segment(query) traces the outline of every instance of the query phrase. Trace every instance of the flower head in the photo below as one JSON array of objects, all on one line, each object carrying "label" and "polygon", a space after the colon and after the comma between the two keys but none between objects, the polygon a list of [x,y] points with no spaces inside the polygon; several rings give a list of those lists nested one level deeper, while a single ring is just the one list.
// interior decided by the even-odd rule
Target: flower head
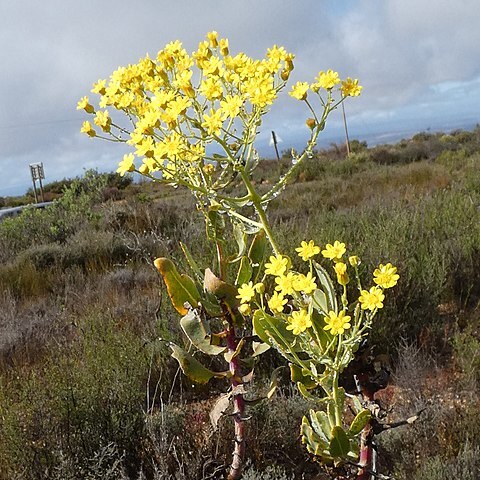
[{"label": "flower head", "polygon": [[326,71],[320,71],[316,78],[316,82],[312,86],[312,91],[317,91],[321,88],[326,90],[330,90],[336,85],[340,82],[339,73],[330,69]]},{"label": "flower head", "polygon": [[276,291],[268,301],[268,306],[273,313],[279,313],[283,312],[284,306],[287,302],[287,299],[285,299],[282,293],[277,292]]},{"label": "flower head", "polygon": [[290,323],[286,326],[287,330],[292,330],[293,335],[298,335],[306,330],[306,329],[311,327],[312,325],[311,317],[306,310],[302,309],[303,310],[292,312],[292,315],[286,320]]},{"label": "flower head", "polygon": [[383,301],[385,297],[381,289],[377,286],[372,286],[369,291],[365,290],[361,290],[361,294],[359,298],[359,301],[363,310],[367,310],[367,309],[372,311],[378,308],[383,308]]},{"label": "flower head", "polygon": [[326,317],[325,315],[325,320],[326,324],[324,328],[326,331],[330,330],[333,335],[340,335],[342,334],[351,327],[351,322],[350,324],[351,317],[347,315],[345,309],[337,315],[334,311],[330,311]]},{"label": "flower head", "polygon": [[293,282],[293,287],[295,291],[299,292],[303,292],[308,295],[317,289],[317,286],[311,272],[308,272],[307,275],[299,274],[295,275]]},{"label": "flower head", "polygon": [[363,87],[359,85],[358,84],[358,79],[351,79],[349,76],[346,80],[342,81],[341,91],[343,96],[345,97],[350,96],[359,96]]},{"label": "flower head", "polygon": [[241,303],[249,303],[254,297],[256,293],[256,291],[255,286],[254,286],[252,281],[245,283],[239,288],[238,289],[238,294],[236,298],[240,299]]},{"label": "flower head", "polygon": [[315,245],[313,240],[308,241],[310,242],[303,241],[301,242],[301,246],[295,249],[298,253],[298,255],[305,261],[307,261],[311,258],[320,253],[320,247]]},{"label": "flower head", "polygon": [[94,108],[89,102],[89,98],[86,96],[82,97],[77,104],[77,110],[84,110],[88,113],[92,113],[94,112]]},{"label": "flower head", "polygon": [[339,242],[340,241],[335,241],[333,245],[331,244],[327,244],[324,250],[321,252],[324,257],[327,258],[334,260],[340,260],[345,252],[346,252],[346,248],[345,243]]},{"label": "flower head", "polygon": [[95,137],[96,136],[96,132],[89,121],[84,121],[81,129],[81,133],[84,133],[91,137]]},{"label": "flower head", "polygon": [[307,93],[309,88],[309,84],[306,82],[297,82],[293,87],[292,85],[292,89],[289,93],[289,95],[298,100],[305,100],[307,97]]},{"label": "flower head", "polygon": [[288,264],[289,262],[288,258],[281,255],[271,256],[270,255],[269,262],[265,264],[265,272],[267,275],[280,276],[284,274],[288,268]]},{"label": "flower head", "polygon": [[277,285],[274,289],[280,292],[284,295],[291,295],[295,292],[294,284],[296,276],[293,272],[289,272],[285,275],[282,275],[275,278]]},{"label": "flower head", "polygon": [[135,168],[134,161],[134,156],[131,152],[130,154],[125,154],[122,161],[119,163],[119,167],[116,171],[122,176],[123,176],[128,172],[133,172]]},{"label": "flower head", "polygon": [[397,268],[390,263],[385,264],[387,265],[380,264],[378,268],[373,272],[374,278],[374,282],[382,288],[386,289],[389,288],[394,287],[397,283],[399,276],[396,272],[397,272]]}]

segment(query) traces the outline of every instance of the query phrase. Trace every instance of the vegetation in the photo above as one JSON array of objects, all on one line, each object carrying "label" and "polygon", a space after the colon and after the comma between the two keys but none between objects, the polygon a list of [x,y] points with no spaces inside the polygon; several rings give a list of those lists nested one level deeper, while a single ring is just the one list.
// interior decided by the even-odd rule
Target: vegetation
[{"label": "vegetation", "polygon": [[[118,479],[221,478],[232,447],[219,432],[212,432],[208,416],[214,400],[206,387],[194,386],[179,374],[163,339],[183,343],[176,314],[162,292],[160,279],[151,262],[155,257],[168,256],[181,265],[185,261],[178,242],[188,237],[193,254],[202,268],[208,266],[212,248],[203,238],[203,220],[192,208],[192,199],[180,188],[172,191],[151,183],[117,185],[118,194],[109,192],[114,177],[88,172],[83,179],[73,180],[49,209],[28,211],[0,223],[0,369],[0,479]],[[298,171],[296,180],[268,209],[281,239],[281,248],[291,252],[306,238],[314,238],[323,245],[337,238],[360,247],[361,275],[366,275],[378,260],[392,261],[398,268],[401,279],[375,321],[372,341],[376,352],[390,354],[394,373],[391,385],[382,392],[381,404],[388,408],[388,421],[404,419],[427,407],[416,423],[380,434],[381,472],[402,479],[478,478],[480,438],[478,391],[478,334],[480,206],[480,128],[443,134],[423,133],[394,145],[373,147],[354,141],[349,159],[341,147],[319,151]],[[281,390],[272,405],[256,405],[249,426],[246,478],[318,478],[322,467],[311,462],[297,439],[302,416],[309,406],[280,379]],[[256,172],[256,182],[266,185],[291,162],[287,156],[280,161],[261,160]],[[254,382],[257,392],[265,392],[267,382],[260,365]],[[272,367],[284,365],[280,357],[270,351],[262,361]],[[214,384],[218,394],[227,387],[220,379]],[[220,421],[218,429],[230,429],[229,421]]]}]

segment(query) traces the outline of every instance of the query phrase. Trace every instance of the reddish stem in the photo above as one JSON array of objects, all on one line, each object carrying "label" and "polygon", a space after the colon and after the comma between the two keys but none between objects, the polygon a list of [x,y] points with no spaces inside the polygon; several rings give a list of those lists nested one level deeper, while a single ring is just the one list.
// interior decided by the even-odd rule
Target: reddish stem
[{"label": "reddish stem", "polygon": [[[233,416],[235,424],[235,429],[234,440],[235,444],[232,461],[228,477],[228,480],[237,480],[241,478],[245,453],[245,423],[244,419],[245,405],[243,394],[239,393],[234,395],[233,399],[234,405],[234,409]],[[242,384],[239,360],[238,355],[230,361],[229,366],[231,377],[231,384],[233,389]],[[238,344],[238,341],[235,334],[235,328],[231,323],[227,335],[227,344],[229,353],[235,353]]]},{"label": "reddish stem", "polygon": [[[370,420],[363,430],[361,436],[360,453],[359,464],[361,467],[358,472],[357,477],[358,480],[371,480],[372,476],[370,472],[375,468],[374,463],[374,456],[373,439],[374,433],[372,420]],[[362,380],[360,377],[360,383],[362,386],[362,396],[366,402],[373,402],[375,393],[369,389],[362,385]]]}]

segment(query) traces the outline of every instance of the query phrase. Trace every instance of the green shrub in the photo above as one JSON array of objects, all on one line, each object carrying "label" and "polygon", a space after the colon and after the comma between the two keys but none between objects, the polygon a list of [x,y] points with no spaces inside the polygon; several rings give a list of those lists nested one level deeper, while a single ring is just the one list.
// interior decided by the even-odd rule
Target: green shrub
[{"label": "green shrub", "polygon": [[[137,474],[142,462],[142,440],[145,434],[144,410],[146,381],[150,363],[150,357],[141,338],[97,315],[79,324],[78,337],[76,341],[65,348],[56,348],[41,368],[9,379],[9,384],[2,386],[3,396],[1,400],[2,422],[0,429],[0,456],[2,467],[1,479],[19,478],[32,479],[55,478],[54,472],[62,470],[66,478],[104,478],[100,475],[91,477],[92,469],[102,468],[106,473],[121,456],[122,467],[130,474]],[[94,460],[113,447],[119,456],[108,458],[103,455],[102,463]],[[65,470],[69,465],[75,470],[67,473]]]}]

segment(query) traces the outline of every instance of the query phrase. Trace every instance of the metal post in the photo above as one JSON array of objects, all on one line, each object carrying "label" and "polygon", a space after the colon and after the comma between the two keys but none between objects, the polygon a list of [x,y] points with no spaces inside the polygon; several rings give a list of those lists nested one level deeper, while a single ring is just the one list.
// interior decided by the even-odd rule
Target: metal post
[{"label": "metal post", "polygon": [[280,160],[280,158],[277,145],[277,138],[274,131],[271,131],[272,135],[272,139],[276,154],[277,158],[277,160]]},{"label": "metal post", "polygon": [[347,156],[350,156],[350,145],[346,117],[344,104],[342,101],[342,107],[343,119],[345,131],[346,138],[346,142]]},{"label": "metal post", "polygon": [[39,180],[42,203],[44,200],[44,198],[42,181],[45,177],[43,167],[43,163],[38,163],[36,164],[31,164],[29,165],[31,173],[35,200],[35,203],[38,203],[38,198],[36,186],[36,180]]}]

